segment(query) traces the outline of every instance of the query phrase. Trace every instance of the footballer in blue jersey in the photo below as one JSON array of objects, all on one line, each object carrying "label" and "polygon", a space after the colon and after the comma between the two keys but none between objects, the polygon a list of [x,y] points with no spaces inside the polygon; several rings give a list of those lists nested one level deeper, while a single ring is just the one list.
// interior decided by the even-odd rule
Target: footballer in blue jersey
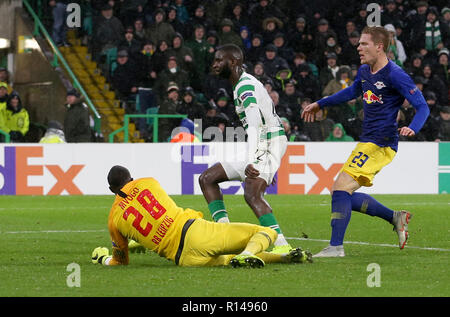
[{"label": "footballer in blue jersey", "polygon": [[[381,169],[392,161],[398,149],[399,134],[403,136],[413,136],[418,133],[424,124],[429,114],[429,108],[421,92],[416,86],[410,77],[397,65],[388,59],[386,54],[390,35],[383,27],[366,27],[362,32],[359,42],[358,51],[362,65],[359,69],[353,84],[333,95],[322,99],[307,106],[302,113],[302,117],[307,123],[315,120],[315,113],[324,107],[336,105],[362,96],[364,104],[364,117],[360,141],[347,160],[333,185],[332,192],[332,208],[331,221],[332,233],[330,241],[330,245],[314,256],[319,257],[345,257],[343,242],[346,229],[351,217],[351,210],[359,211],[372,216],[377,216],[393,224],[398,236],[400,249],[404,249],[408,236],[408,224],[412,216],[410,212],[404,210],[394,211],[383,205],[367,194],[354,192],[362,186],[372,186],[373,178]],[[397,114],[405,99],[416,109],[416,113],[410,125],[399,130],[397,124]]]}]

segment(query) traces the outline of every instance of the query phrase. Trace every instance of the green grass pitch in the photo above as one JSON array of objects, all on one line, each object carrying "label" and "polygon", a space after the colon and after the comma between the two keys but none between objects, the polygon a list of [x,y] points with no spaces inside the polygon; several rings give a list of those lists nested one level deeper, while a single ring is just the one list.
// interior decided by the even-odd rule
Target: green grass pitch
[{"label": "green grass pitch", "polygon": [[[113,196],[0,196],[0,297],[31,296],[49,296],[78,297],[103,296],[196,297],[279,297],[318,296],[421,296],[450,297],[450,276],[449,272],[450,254],[449,227],[450,195],[374,195],[377,200],[394,209],[406,209],[415,214],[409,226],[410,239],[405,250],[399,250],[397,237],[391,225],[380,219],[353,212],[346,236],[345,250],[347,257],[338,259],[317,259],[311,264],[272,264],[260,269],[221,267],[181,268],[153,253],[130,254],[130,265],[123,267],[104,267],[92,264],[89,257],[96,246],[111,246],[107,229],[107,218]],[[285,235],[292,246],[300,246],[316,253],[326,246],[330,235],[330,197],[326,195],[311,196],[299,195],[268,195],[267,199],[271,205]],[[258,222],[241,196],[224,196],[231,221]],[[203,196],[172,196],[178,205],[203,211],[206,219],[211,219]],[[67,277],[72,273],[66,269],[71,262],[80,265],[80,287],[67,287]],[[373,272],[367,269],[372,262],[379,265],[380,287],[369,287],[367,282]]]}]

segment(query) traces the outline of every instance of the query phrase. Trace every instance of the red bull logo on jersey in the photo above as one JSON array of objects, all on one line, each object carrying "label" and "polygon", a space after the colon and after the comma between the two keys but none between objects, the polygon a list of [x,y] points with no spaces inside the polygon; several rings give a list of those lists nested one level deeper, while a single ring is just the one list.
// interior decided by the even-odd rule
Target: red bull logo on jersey
[{"label": "red bull logo on jersey", "polygon": [[375,94],[370,90],[364,92],[363,97],[364,101],[368,104],[370,104],[374,102],[379,102],[377,103],[383,104],[382,97],[382,95],[379,95],[379,96]]}]

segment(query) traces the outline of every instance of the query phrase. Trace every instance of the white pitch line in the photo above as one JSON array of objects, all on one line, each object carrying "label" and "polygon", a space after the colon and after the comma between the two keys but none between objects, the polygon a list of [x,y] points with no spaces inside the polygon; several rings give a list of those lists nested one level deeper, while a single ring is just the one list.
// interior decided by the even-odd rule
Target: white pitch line
[{"label": "white pitch line", "polygon": [[103,230],[52,230],[32,231],[10,231],[0,232],[0,234],[27,234],[46,233],[80,233],[99,232],[106,232],[106,229],[101,229]]},{"label": "white pitch line", "polygon": [[[101,229],[97,230],[53,230],[31,231],[10,231],[0,232],[0,234],[29,234],[52,233],[85,233],[102,232],[106,232],[106,229]],[[398,248],[398,245],[388,244],[377,244],[365,242],[355,241],[346,241],[345,244],[351,244],[371,246],[385,247]],[[407,248],[424,250],[437,251],[450,252],[450,249],[438,248],[429,247],[407,246]],[[329,240],[319,239],[302,238],[296,237],[286,237],[286,239],[295,240],[307,241],[322,242],[329,242]]]},{"label": "white pitch line", "polygon": [[[370,246],[387,247],[396,248],[400,247],[398,245],[388,244],[377,244],[365,242],[355,241],[345,241],[344,244],[348,244],[365,245]],[[429,247],[425,247],[411,246],[407,245],[406,248],[425,250],[436,251],[450,252],[450,249],[438,248]],[[297,240],[305,241],[324,242],[329,242],[329,240],[317,239],[304,238],[292,237],[286,237],[286,239]]]}]

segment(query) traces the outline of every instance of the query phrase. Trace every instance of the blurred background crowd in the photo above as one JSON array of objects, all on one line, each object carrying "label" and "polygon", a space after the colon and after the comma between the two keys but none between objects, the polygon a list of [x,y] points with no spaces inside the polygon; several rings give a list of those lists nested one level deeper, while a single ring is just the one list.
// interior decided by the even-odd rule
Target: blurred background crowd
[{"label": "blurred background crowd", "polygon": [[[264,84],[284,125],[289,141],[358,141],[363,117],[361,98],[320,112],[315,123],[304,123],[300,117],[303,106],[351,85],[360,64],[357,48],[360,33],[366,25],[368,3],[350,0],[251,0],[247,1],[225,0],[93,0],[81,1],[83,25],[77,32],[118,95],[127,113],[134,113],[137,93],[145,108],[157,107],[160,114],[186,114],[190,120],[202,119],[202,130],[214,125],[226,134],[226,127],[240,127],[240,122],[234,111],[232,88],[228,82],[213,75],[210,68],[216,50],[221,44],[232,43],[238,45],[244,51],[246,71],[252,74]],[[408,73],[422,92],[430,108],[431,114],[421,132],[412,139],[418,141],[450,141],[450,128],[449,85],[450,9],[448,1],[380,0],[381,12],[381,23],[391,34],[388,56]],[[57,45],[68,45],[63,28],[55,26],[55,18],[45,21]],[[405,101],[398,115],[398,126],[410,125],[415,110]],[[167,141],[174,126],[173,121],[161,119],[159,131],[161,141]],[[50,13],[72,1],[51,1],[46,2],[47,17],[55,17]],[[117,53],[113,60],[108,59],[108,53],[113,48]],[[149,141],[152,130],[140,130]],[[6,87],[0,87],[0,100]]]}]

